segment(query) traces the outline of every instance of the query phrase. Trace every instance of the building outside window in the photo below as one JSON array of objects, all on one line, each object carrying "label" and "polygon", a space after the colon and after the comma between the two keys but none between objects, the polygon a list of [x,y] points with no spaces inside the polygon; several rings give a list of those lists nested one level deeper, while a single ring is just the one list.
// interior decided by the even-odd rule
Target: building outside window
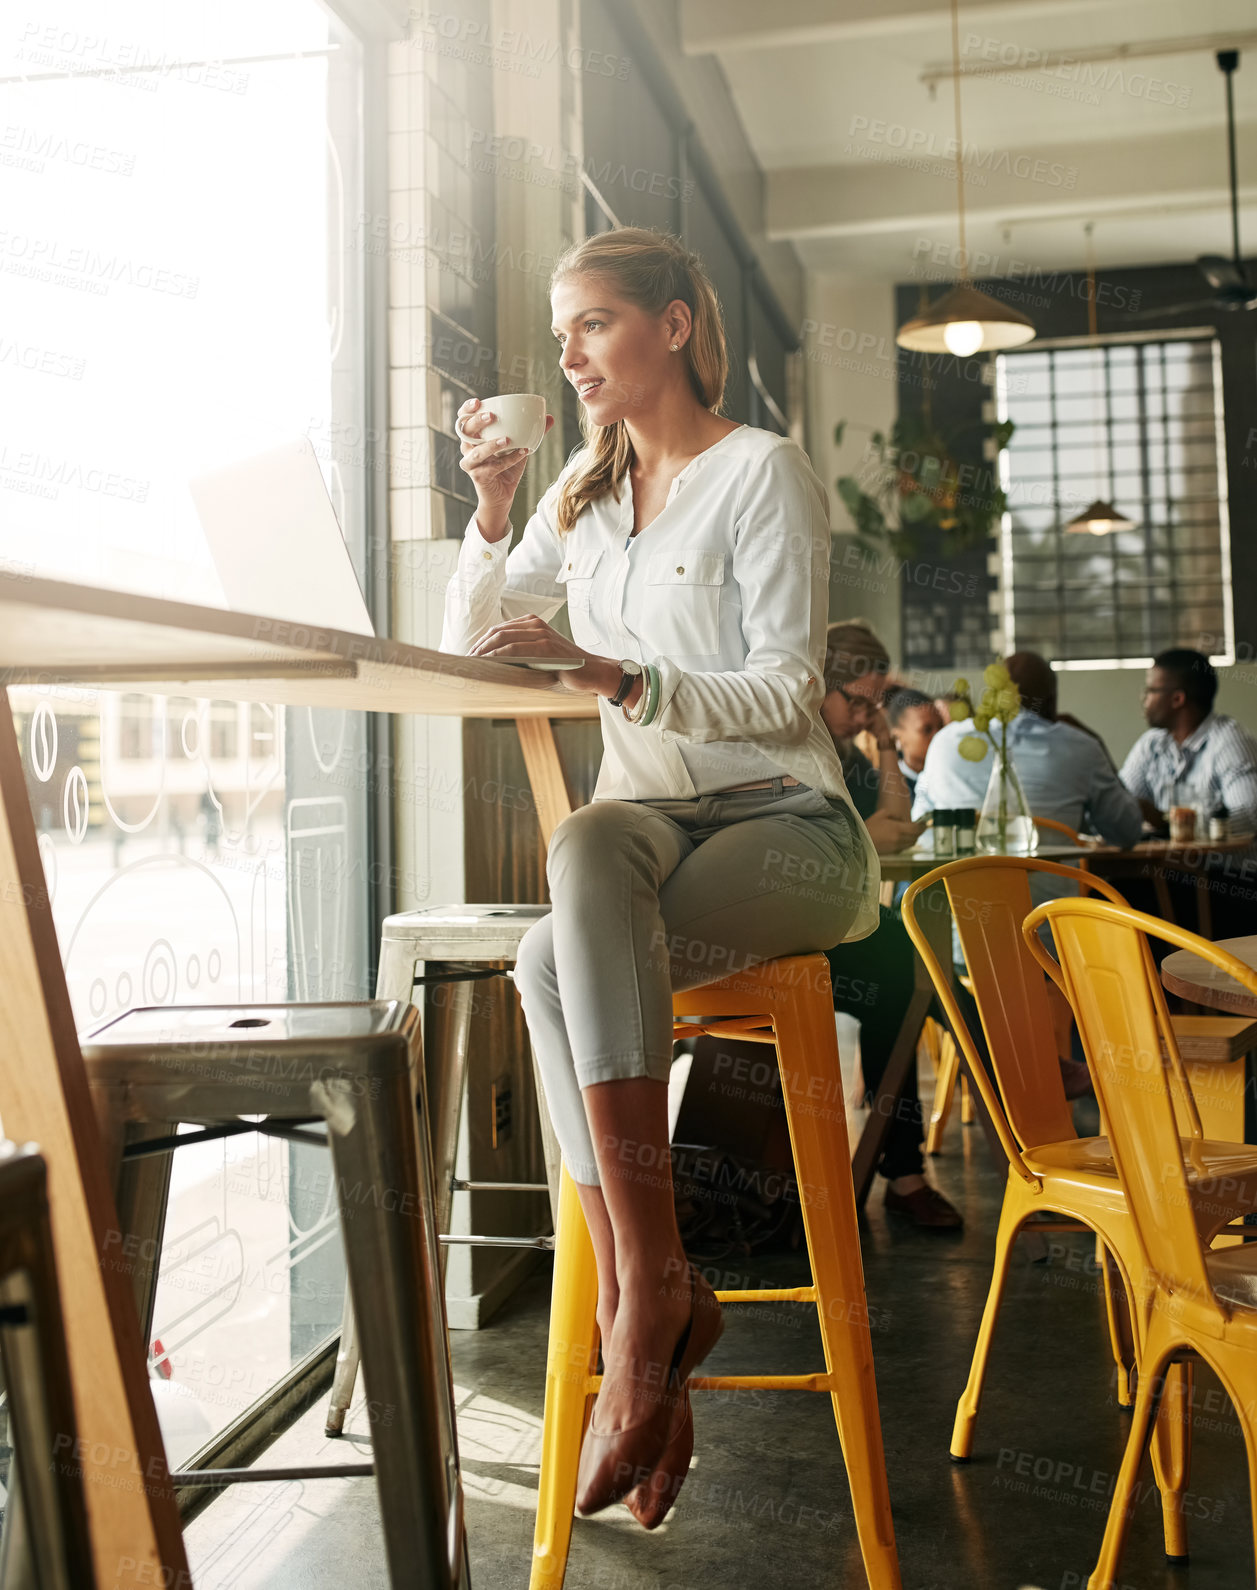
[{"label": "building outside window", "polygon": [[[364,203],[366,136],[365,45],[316,0],[280,0],[261,8],[176,8],[145,0],[111,6],[107,28],[87,0],[66,0],[52,28],[38,7],[10,20],[0,51],[13,156],[0,169],[0,212],[11,243],[3,262],[6,331],[30,355],[5,360],[0,378],[0,562],[45,576],[225,606],[187,484],[188,478],[307,433],[314,439],[334,506],[366,591],[371,457],[366,370],[384,351],[369,344],[364,257],[353,232]],[[75,1019],[84,1034],[131,1006],[369,997],[367,722],[362,714],[228,703],[146,693],[47,688],[11,692]],[[248,1135],[176,1152],[149,1364],[170,1461],[177,1466],[259,1403],[338,1327],[344,1285],[337,1212],[325,1150]]]},{"label": "building outside window", "polygon": [[[1180,645],[1212,652],[1217,663],[1234,661],[1230,563],[1219,345],[1212,335],[1030,345],[1027,351],[1000,355],[997,362],[998,413],[1017,427],[1000,461],[1010,505],[1000,534],[1007,649],[1039,651],[1060,667],[1106,664],[1141,668],[1160,650]],[[1098,498],[1112,504],[1133,527],[1100,536],[1067,530],[1068,522]]]}]

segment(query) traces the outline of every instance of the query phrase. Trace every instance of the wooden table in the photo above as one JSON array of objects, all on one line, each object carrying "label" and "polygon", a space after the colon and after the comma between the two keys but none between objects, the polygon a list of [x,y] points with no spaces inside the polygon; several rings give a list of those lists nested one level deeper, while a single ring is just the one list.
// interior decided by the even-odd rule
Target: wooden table
[{"label": "wooden table", "polygon": [[[1161,980],[1168,991],[1190,1001],[1236,1015],[1257,1018],[1257,996],[1211,963],[1189,951],[1181,950],[1166,956],[1161,965]],[[1217,946],[1257,972],[1257,936],[1245,936],[1217,941]]]},{"label": "wooden table", "polygon": [[[118,1225],[78,1045],[7,694],[0,701],[0,1122],[7,1137],[38,1143],[48,1163],[50,1204],[75,1400],[78,1446],[60,1456],[81,1463],[100,1589],[191,1584],[126,1265],[116,1262]],[[206,697],[377,712],[516,718],[545,838],[572,808],[549,720],[594,716],[594,699],[563,690],[552,674],[339,632],[3,572],[0,578],[0,680],[5,686],[132,685]]]},{"label": "wooden table", "polygon": [[1174,872],[1194,878],[1196,887],[1197,919],[1194,924],[1186,924],[1206,938],[1212,938],[1212,912],[1208,876],[1215,858],[1246,853],[1252,845],[1251,835],[1238,838],[1218,841],[1201,840],[1184,843],[1163,839],[1145,840],[1127,850],[1105,845],[1086,846],[1075,853],[1081,856],[1086,868],[1119,884],[1124,877],[1149,878],[1153,884],[1157,900],[1157,914],[1171,923],[1176,921],[1166,873]]}]

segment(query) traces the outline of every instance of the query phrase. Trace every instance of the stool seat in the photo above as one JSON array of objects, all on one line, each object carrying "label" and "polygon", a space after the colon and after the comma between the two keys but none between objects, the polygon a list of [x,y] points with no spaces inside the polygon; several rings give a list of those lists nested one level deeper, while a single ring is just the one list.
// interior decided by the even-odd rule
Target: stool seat
[{"label": "stool seat", "polygon": [[[825,1366],[809,1374],[696,1375],[688,1383],[692,1390],[754,1387],[829,1393],[850,1483],[856,1527],[870,1590],[901,1590],[887,1485],[828,961],[818,954],[768,960],[724,980],[674,994],[674,1032],[679,1038],[706,1032],[775,1043],[812,1275],[811,1284],[797,1288],[717,1293],[723,1304],[796,1300],[816,1303]],[[564,1169],[557,1234],[531,1590],[563,1585],[571,1539],[578,1470],[590,1399],[597,1390],[597,1274],[594,1252],[574,1182]]]},{"label": "stool seat", "polygon": [[533,924],[551,913],[549,905],[473,903],[436,906],[390,915],[383,921],[382,940],[415,948],[415,960],[484,962],[515,959],[519,941]]}]

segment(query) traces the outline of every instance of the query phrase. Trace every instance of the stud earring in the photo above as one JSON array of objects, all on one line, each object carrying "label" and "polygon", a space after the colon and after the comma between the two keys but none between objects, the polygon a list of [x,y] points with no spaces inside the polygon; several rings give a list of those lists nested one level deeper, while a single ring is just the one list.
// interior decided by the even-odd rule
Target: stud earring
[{"label": "stud earring", "polygon": [[674,352],[679,351],[679,345],[674,342],[671,346],[670,351]]}]

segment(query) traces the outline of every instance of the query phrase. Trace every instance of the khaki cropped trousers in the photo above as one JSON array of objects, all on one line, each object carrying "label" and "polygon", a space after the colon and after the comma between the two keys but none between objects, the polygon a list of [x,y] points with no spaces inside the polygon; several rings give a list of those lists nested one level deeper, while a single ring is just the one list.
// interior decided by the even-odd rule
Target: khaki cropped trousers
[{"label": "khaki cropped trousers", "polygon": [[857,818],[841,800],[777,779],[771,787],[680,799],[594,801],[563,820],[551,840],[546,864],[553,910],[523,936],[514,973],[566,1168],[577,1182],[596,1186],[600,1175],[581,1090],[606,1082],[642,1076],[667,1081],[673,1054],[672,992],[718,980],[766,959],[830,949],[844,940],[864,901],[867,863]]}]

